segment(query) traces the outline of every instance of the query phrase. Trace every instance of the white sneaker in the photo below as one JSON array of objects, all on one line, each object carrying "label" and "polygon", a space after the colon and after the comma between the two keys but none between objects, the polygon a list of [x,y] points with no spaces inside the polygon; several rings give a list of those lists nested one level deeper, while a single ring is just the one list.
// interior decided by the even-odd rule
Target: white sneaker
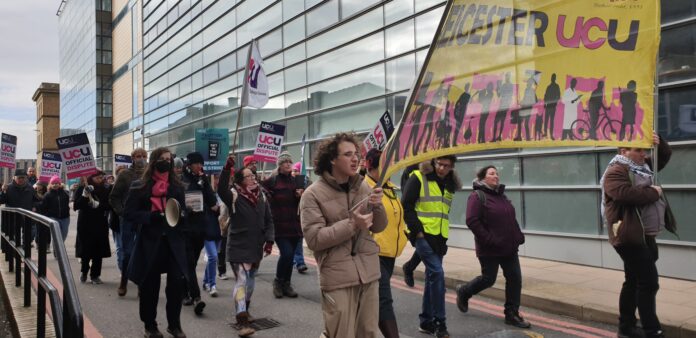
[{"label": "white sneaker", "polygon": [[209,289],[209,293],[211,297],[216,297],[218,296],[216,286],[211,286]]},{"label": "white sneaker", "polygon": [[223,280],[227,280],[229,279],[229,275],[228,277],[224,272],[223,274],[219,274],[218,277],[219,279]]}]

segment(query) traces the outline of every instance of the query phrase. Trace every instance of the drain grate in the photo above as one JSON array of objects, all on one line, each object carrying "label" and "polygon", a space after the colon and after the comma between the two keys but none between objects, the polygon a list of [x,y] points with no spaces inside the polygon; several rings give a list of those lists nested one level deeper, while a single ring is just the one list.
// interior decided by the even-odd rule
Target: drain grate
[{"label": "drain grate", "polygon": [[[258,318],[253,321],[250,325],[256,331],[268,329],[277,327],[281,325],[281,323],[271,318]],[[237,323],[231,323],[230,326],[237,330],[240,328],[239,327]]]}]

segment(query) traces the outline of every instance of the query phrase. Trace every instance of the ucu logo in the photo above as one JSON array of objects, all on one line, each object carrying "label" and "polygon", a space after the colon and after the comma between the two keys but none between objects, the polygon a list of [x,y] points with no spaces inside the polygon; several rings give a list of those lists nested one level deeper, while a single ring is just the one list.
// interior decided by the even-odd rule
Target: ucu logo
[{"label": "ucu logo", "polygon": [[257,89],[258,79],[258,75],[261,69],[260,65],[257,64],[253,58],[250,60],[249,67],[249,82],[251,87],[255,89]]},{"label": "ucu logo", "polygon": [[44,154],[44,156],[45,159],[55,160],[58,158],[53,154],[48,153]]},{"label": "ucu logo", "polygon": [[262,144],[274,145],[279,146],[281,145],[281,140],[282,139],[271,136],[265,135],[259,135],[259,142]]},{"label": "ucu logo", "polygon": [[3,144],[2,147],[2,151],[5,152],[14,152],[15,150],[15,146],[9,145],[7,144]]},{"label": "ucu logo", "polygon": [[[609,20],[608,24],[602,19],[597,17],[591,18],[586,21],[584,17],[580,16],[576,20],[572,36],[566,37],[564,33],[566,15],[560,15],[558,19],[557,29],[556,33],[559,44],[568,48],[579,48],[581,42],[584,47],[591,49],[598,49],[607,41],[613,49],[621,51],[634,51],[637,43],[640,22],[637,20],[631,20],[628,37],[623,41],[618,41],[616,37],[618,29],[618,20],[614,19]],[[602,33],[606,33],[606,37],[598,37],[595,39],[590,38],[590,31],[595,28]]]},{"label": "ucu logo", "polygon": [[51,168],[60,169],[61,167],[61,163],[49,162],[42,162],[42,167],[45,168]]},{"label": "ucu logo", "polygon": [[57,142],[60,145],[68,145],[73,143],[72,139],[70,138],[66,138],[68,139],[58,139]]},{"label": "ucu logo", "polygon": [[262,123],[261,126],[262,129],[266,130],[271,131],[271,132],[275,130],[274,126],[271,124],[266,123]]},{"label": "ucu logo", "polygon": [[74,149],[62,152],[62,156],[64,160],[69,160],[80,157],[81,156],[87,156],[91,155],[91,151],[89,146],[85,146],[78,149]]}]

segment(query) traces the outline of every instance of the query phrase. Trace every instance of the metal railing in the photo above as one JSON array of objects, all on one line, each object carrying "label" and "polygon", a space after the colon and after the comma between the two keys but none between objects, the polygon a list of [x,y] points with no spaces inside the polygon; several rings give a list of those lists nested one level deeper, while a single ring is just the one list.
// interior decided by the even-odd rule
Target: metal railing
[{"label": "metal railing", "polygon": [[[58,338],[84,338],[84,324],[83,315],[66,250],[62,238],[58,222],[42,215],[20,208],[0,207],[1,248],[9,265],[9,271],[15,273],[15,287],[22,287],[22,269],[24,284],[24,307],[31,307],[32,277],[37,280],[37,337],[42,338],[46,336],[46,301],[48,297],[55,333]],[[51,236],[55,254],[60,272],[63,289],[62,300],[56,288],[46,277],[47,265],[46,255],[47,251],[48,236]],[[36,224],[37,261],[32,259],[32,224]]]}]

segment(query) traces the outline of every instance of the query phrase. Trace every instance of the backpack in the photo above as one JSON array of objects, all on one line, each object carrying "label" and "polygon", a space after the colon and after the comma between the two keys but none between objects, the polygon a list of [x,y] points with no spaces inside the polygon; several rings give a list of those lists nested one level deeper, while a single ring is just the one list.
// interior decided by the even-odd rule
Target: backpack
[{"label": "backpack", "polygon": [[485,207],[486,197],[485,193],[481,190],[475,190],[476,193],[480,202],[479,213],[482,221],[485,223]]}]

